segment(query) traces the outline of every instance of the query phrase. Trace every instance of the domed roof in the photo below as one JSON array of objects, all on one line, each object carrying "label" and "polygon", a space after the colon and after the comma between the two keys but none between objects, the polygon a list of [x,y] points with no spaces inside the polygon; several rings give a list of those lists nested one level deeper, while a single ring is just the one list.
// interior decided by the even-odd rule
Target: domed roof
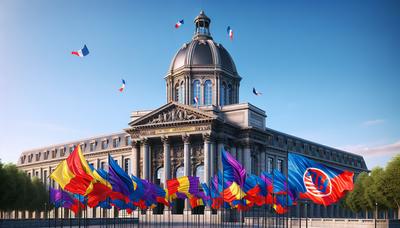
[{"label": "domed roof", "polygon": [[172,60],[170,68],[171,73],[178,71],[185,68],[192,68],[190,69],[198,68],[219,69],[227,71],[233,75],[237,75],[236,67],[230,55],[226,49],[220,44],[214,42],[209,31],[210,20],[202,11],[199,16],[195,17],[196,30],[195,34],[191,42],[184,44],[178,51],[175,56]]},{"label": "domed roof", "polygon": [[195,68],[195,67],[202,68],[219,68],[227,71],[231,73],[236,74],[237,73],[235,65],[230,55],[226,49],[220,44],[214,42],[213,40],[209,39],[205,40],[204,39],[200,40],[193,40],[189,43],[184,44],[177,53],[173,59],[171,63],[170,71],[176,71],[186,67]]}]

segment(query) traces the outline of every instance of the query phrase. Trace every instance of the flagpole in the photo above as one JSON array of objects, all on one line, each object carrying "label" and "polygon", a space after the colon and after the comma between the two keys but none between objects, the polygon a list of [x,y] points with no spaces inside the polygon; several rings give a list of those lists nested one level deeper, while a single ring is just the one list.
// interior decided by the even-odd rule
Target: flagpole
[{"label": "flagpole", "polygon": [[289,157],[288,158],[289,152],[287,146],[286,149],[286,172],[287,170],[286,175],[286,205],[287,209],[286,218],[286,227],[288,228],[288,224],[289,214],[290,208],[288,203],[289,191],[289,178],[288,180],[289,174],[289,169],[288,165],[289,165],[288,161]]}]

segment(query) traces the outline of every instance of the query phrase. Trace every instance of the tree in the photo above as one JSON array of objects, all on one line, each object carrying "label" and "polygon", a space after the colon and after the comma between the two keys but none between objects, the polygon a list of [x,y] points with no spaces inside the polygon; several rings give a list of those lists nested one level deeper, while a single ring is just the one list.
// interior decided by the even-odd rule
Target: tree
[{"label": "tree", "polygon": [[389,206],[394,209],[397,209],[398,213],[398,218],[400,218],[400,154],[396,156],[388,163],[388,164],[385,170],[385,172],[383,176],[382,185],[382,191],[385,196],[386,196]]},{"label": "tree", "polygon": [[365,189],[364,186],[365,183],[369,177],[367,173],[363,172],[358,175],[354,184],[354,186],[353,191],[349,192],[346,197],[345,202],[348,208],[354,212],[358,212],[368,208],[368,204],[367,201],[364,196]]}]

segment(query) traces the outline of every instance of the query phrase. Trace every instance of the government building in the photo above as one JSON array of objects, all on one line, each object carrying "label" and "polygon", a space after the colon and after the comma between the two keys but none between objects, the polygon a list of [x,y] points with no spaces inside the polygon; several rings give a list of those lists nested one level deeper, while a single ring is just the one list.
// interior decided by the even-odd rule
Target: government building
[{"label": "government building", "polygon": [[[80,146],[88,162],[96,168],[107,169],[107,154],[111,155],[125,171],[163,186],[165,180],[186,175],[199,176],[202,182],[207,182],[221,167],[220,151],[224,148],[243,164],[248,172],[259,175],[264,170],[270,172],[274,169],[287,173],[286,160],[288,151],[296,152],[330,166],[355,172],[355,175],[368,169],[362,156],[357,155],[313,142],[268,128],[266,122],[267,112],[247,102],[240,102],[240,83],[242,78],[239,74],[232,58],[223,45],[215,42],[210,33],[210,19],[203,11],[194,19],[195,31],[191,41],[182,45],[173,58],[165,78],[166,90],[166,104],[154,110],[134,111],[130,114],[130,121],[126,129],[122,129],[121,132],[48,146],[23,152],[18,161],[18,168],[24,171],[31,177],[37,177],[50,186],[57,185],[47,178],[54,168],[73,151],[75,146]],[[339,204],[326,207],[308,203],[308,217],[349,217],[353,216],[349,211],[339,207]],[[289,211],[293,216],[301,216],[307,205],[300,203]],[[89,209],[89,217],[101,217],[99,209]],[[179,207],[174,213],[181,213]]]}]

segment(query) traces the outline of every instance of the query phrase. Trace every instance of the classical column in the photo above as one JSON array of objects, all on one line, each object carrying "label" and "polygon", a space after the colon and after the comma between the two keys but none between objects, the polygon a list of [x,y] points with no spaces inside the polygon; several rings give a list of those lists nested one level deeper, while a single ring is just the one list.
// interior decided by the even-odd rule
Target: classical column
[{"label": "classical column", "polygon": [[240,164],[243,164],[243,151],[241,146],[240,144],[237,148],[237,159]]},{"label": "classical column", "polygon": [[143,179],[150,180],[150,153],[149,149],[148,140],[147,138],[143,138],[142,143],[143,151],[144,155],[143,160]]},{"label": "classical column", "polygon": [[230,150],[231,155],[235,158],[237,159],[237,148],[233,145]]},{"label": "classical column", "polygon": [[243,155],[243,163],[247,172],[248,173],[252,173],[252,169],[251,165],[252,165],[251,151],[251,147],[250,142],[246,142],[244,146]]},{"label": "classical column", "polygon": [[[216,147],[215,143],[211,138],[210,145],[210,175],[213,176],[216,172]],[[208,182],[207,183],[208,185]]]},{"label": "classical column", "polygon": [[210,177],[211,177],[210,172],[211,169],[210,165],[211,161],[210,156],[210,134],[203,134],[204,146],[204,179],[205,183],[209,183]]},{"label": "classical column", "polygon": [[184,143],[184,175],[187,176],[191,176],[191,169],[190,158],[191,160],[190,151],[190,136],[186,134],[181,136]]},{"label": "classical column", "polygon": [[221,152],[224,150],[225,140],[224,138],[220,138],[218,139],[217,152],[216,152],[218,159],[218,170],[221,170],[222,172],[222,167]]},{"label": "classical column", "polygon": [[137,177],[139,177],[140,159],[140,149],[139,145],[140,145],[139,141],[134,140],[133,139],[131,143],[132,147],[132,174]]},{"label": "classical column", "polygon": [[163,143],[163,155],[164,173],[164,187],[166,187],[166,181],[170,179],[171,179],[171,163],[170,146],[168,137],[162,137],[161,139]]}]

